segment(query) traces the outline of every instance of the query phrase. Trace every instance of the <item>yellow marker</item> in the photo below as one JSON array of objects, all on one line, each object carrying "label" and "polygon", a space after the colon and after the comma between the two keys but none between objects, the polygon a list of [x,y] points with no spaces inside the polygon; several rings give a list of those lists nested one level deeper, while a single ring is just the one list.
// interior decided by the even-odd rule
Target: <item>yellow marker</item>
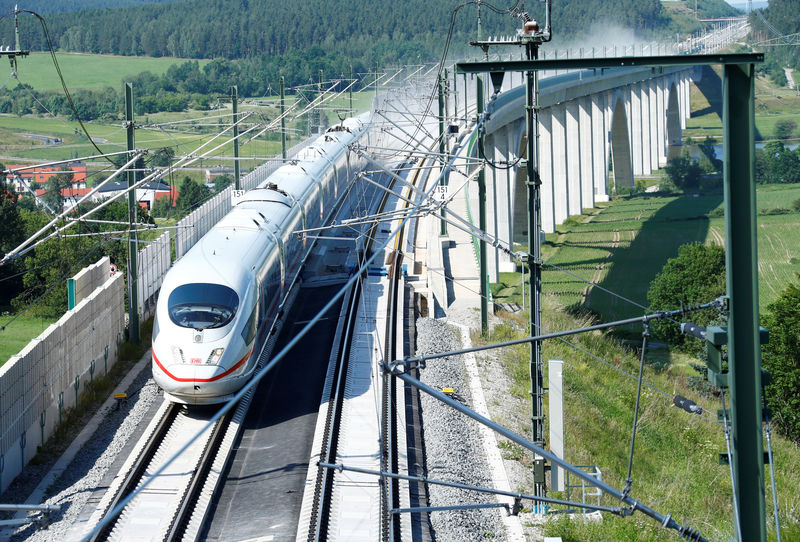
[{"label": "yellow marker", "polygon": [[113,395],[114,399],[123,399],[127,398],[127,394],[125,393],[116,393]]},{"label": "yellow marker", "polygon": [[446,394],[449,393],[451,394],[454,393],[454,389],[452,388],[444,388],[443,387],[442,392]]}]

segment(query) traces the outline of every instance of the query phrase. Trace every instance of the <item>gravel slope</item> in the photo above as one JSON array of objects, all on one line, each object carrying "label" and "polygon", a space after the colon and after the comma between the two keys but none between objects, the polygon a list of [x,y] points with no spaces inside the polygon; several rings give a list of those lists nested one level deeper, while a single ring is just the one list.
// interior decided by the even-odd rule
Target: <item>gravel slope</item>
[{"label": "gravel slope", "polygon": [[[477,423],[426,394],[421,394],[428,477],[489,487],[491,481],[486,474],[489,468],[483,453]],[[437,542],[461,542],[495,540],[507,540],[499,514],[504,513],[494,509],[433,512],[430,516]],[[468,406],[472,403],[463,363],[459,356],[427,361],[427,367],[420,371],[421,380],[431,386],[441,389],[446,387],[453,388]],[[442,322],[422,317],[417,322],[417,355],[457,349],[461,346],[453,330]],[[429,488],[431,506],[448,506],[461,504],[492,503],[497,501],[487,494],[432,485]]]}]

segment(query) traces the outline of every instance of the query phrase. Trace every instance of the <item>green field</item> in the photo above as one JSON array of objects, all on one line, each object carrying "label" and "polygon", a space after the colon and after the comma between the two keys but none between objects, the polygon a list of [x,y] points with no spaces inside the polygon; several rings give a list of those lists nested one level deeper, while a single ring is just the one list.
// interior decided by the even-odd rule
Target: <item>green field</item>
[{"label": "green field", "polygon": [[[606,321],[633,317],[643,314],[650,283],[669,258],[676,256],[680,245],[691,242],[724,244],[724,220],[720,217],[708,217],[709,212],[722,206],[722,195],[707,195],[698,197],[678,196],[640,196],[615,200],[558,227],[556,234],[547,234],[547,242],[543,247],[543,293],[556,299],[560,306],[589,308]],[[757,188],[758,216],[759,303],[762,313],[800,271],[800,212],[766,216],[762,211],[787,206],[800,197],[800,185],[762,185]],[[498,301],[514,301],[521,304],[520,273],[503,273],[498,284],[492,286],[493,297]],[[587,282],[597,283],[597,287],[589,288]]]},{"label": "green field", "polygon": [[[80,130],[78,123],[60,119],[26,116],[0,115],[0,160],[5,164],[33,160],[56,160],[94,155],[98,153]],[[173,146],[177,156],[194,152],[201,144],[211,141],[212,135],[208,129],[187,127],[167,130],[142,128],[136,131],[136,144],[138,148],[153,149]],[[126,149],[126,133],[120,124],[93,123],[86,123],[87,130],[103,152],[118,152]],[[249,168],[259,164],[268,158],[280,153],[280,142],[262,136],[251,141],[246,136],[240,146],[240,157],[245,158],[252,157],[252,161],[243,161],[243,168]],[[139,124],[162,122],[179,118],[200,118],[213,115],[220,115],[220,111],[208,112],[191,111],[167,116],[151,115],[136,118]],[[226,144],[194,167],[223,164],[230,162],[233,156],[233,144]],[[33,139],[19,136],[23,133],[59,137],[63,144],[46,146]],[[224,136],[204,149],[210,149],[224,142]],[[298,138],[290,138],[286,144],[290,146],[297,142]],[[228,125],[231,121],[226,117],[225,121]]]},{"label": "green field", "polygon": [[[722,201],[720,196],[676,197],[642,196],[628,199],[619,199],[580,220],[570,221],[559,227],[548,243],[555,249],[543,271],[543,293],[557,297],[564,306],[579,304],[590,308],[609,320],[632,317],[643,314],[642,308],[606,291],[617,293],[641,305],[646,305],[646,295],[650,282],[661,269],[668,258],[675,256],[680,245],[692,241],[704,241],[708,234],[709,222],[705,215]],[[589,290],[586,281],[596,282],[600,286]]]},{"label": "green field", "polygon": [[[719,68],[712,69],[706,68],[703,72],[703,78],[691,85],[691,116],[686,122],[686,128],[683,132],[683,136],[701,140],[707,136],[722,140],[722,88]],[[774,138],[776,123],[781,120],[794,120],[800,127],[800,95],[786,88],[777,87],[765,78],[757,77],[755,81],[755,108],[756,140],[766,140]],[[800,138],[800,133],[795,132],[794,136]]]},{"label": "green field", "polygon": [[[70,90],[80,88],[103,88],[109,86],[116,88],[121,88],[123,78],[133,76],[145,71],[158,75],[164,74],[171,65],[185,62],[187,59],[104,55],[72,53],[57,53],[57,59],[67,85]],[[18,58],[18,76],[20,81],[31,86],[37,91],[54,90],[62,90],[50,53],[32,53],[28,56]],[[13,89],[18,83],[12,79],[8,86]],[[210,61],[199,60],[201,67]]]},{"label": "green field", "polygon": [[[340,122],[340,116],[346,114],[350,107],[349,98],[349,93],[345,93],[327,103],[327,109],[326,113],[328,120],[331,124]],[[363,92],[353,92],[353,108],[356,114],[370,110],[375,93],[370,90],[364,90]]]},{"label": "green field", "polygon": [[[4,163],[24,162],[31,160],[56,160],[97,154],[96,150],[82,133],[79,124],[65,119],[30,115],[20,117],[9,114],[0,115],[0,160]],[[155,149],[168,146],[174,148],[178,156],[194,152],[202,144],[208,142],[231,122],[231,105],[222,101],[219,109],[204,111],[163,112],[137,116],[136,146],[140,148]],[[250,168],[280,153],[279,125],[269,132],[252,139],[261,129],[257,129],[242,138],[240,145],[240,157],[254,160],[241,162],[243,169]],[[114,152],[126,149],[126,133],[119,122],[90,122],[85,125],[93,139],[103,152]],[[263,124],[279,117],[279,99],[275,96],[256,100],[242,98],[239,109],[240,115],[250,114],[251,118],[244,121],[241,131],[256,123]],[[325,103],[325,112],[331,124],[339,122],[340,116],[348,115],[349,97],[345,94]],[[300,141],[302,130],[307,128],[306,115],[296,119],[291,112],[287,117],[287,146],[290,147]],[[227,144],[196,166],[229,164],[233,156],[233,144]],[[353,94],[353,107],[358,112],[369,110],[374,92],[365,92]],[[62,142],[57,145],[43,145],[40,141],[20,134],[31,134],[59,138]],[[206,149],[214,147],[233,135],[229,132]],[[286,95],[286,108],[295,102],[295,95]],[[160,127],[152,125],[184,121],[183,123]]]},{"label": "green field", "polygon": [[[56,160],[98,154],[85,135],[79,133],[79,124],[61,118],[26,116],[0,115],[0,161],[7,163],[30,160]],[[201,144],[209,141],[230,119],[231,107],[223,98],[215,110],[152,114],[136,117],[136,123],[141,127],[136,134],[137,147],[151,149],[173,146],[178,156],[193,152]],[[170,66],[186,60],[174,58],[129,57],[70,53],[59,53],[57,57],[69,89],[85,88],[120,87],[122,79],[146,71],[159,75],[165,73]],[[19,59],[19,79],[38,91],[61,89],[50,54],[34,53]],[[246,136],[240,142],[240,156],[253,158],[253,162],[243,161],[243,168],[249,168],[280,152],[280,137],[274,131],[253,140]],[[109,123],[97,122],[86,123],[87,129],[99,147],[105,152],[124,151],[126,144],[122,121]],[[279,116],[279,98],[275,95],[253,99],[240,96],[240,113],[252,113],[252,123],[266,123]],[[336,123],[349,107],[349,95],[345,94],[325,103],[324,109],[330,123]],[[292,112],[287,117],[288,146],[297,143],[308,122],[306,116],[296,119]],[[353,93],[353,108],[358,112],[369,110],[375,92],[367,91]],[[232,143],[216,151],[202,165],[221,165],[234,154]],[[206,117],[210,120],[147,130],[148,125]],[[62,140],[62,144],[45,146],[35,139],[20,134],[30,134],[56,137]],[[287,109],[297,100],[294,95],[286,94]],[[201,66],[209,61],[199,60]],[[18,84],[12,79],[10,87]]]},{"label": "green field", "polygon": [[[51,324],[57,320],[53,318],[30,317],[22,315],[18,318],[6,328],[0,332],[0,365],[4,364],[10,357],[19,353],[28,343],[33,338],[39,335]],[[0,326],[6,326],[13,316],[5,314],[0,316]]]}]

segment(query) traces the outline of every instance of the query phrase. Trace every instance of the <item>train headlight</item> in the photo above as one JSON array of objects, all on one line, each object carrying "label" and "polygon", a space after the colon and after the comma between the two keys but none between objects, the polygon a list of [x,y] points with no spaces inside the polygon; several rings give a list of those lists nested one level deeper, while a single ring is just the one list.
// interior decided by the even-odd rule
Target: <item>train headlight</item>
[{"label": "train headlight", "polygon": [[212,351],[207,361],[207,364],[215,365],[218,364],[224,351],[224,348],[217,348]]},{"label": "train headlight", "polygon": [[173,346],[172,350],[173,356],[175,363],[182,364],[184,363],[184,360],[182,351],[179,347],[175,346]]}]

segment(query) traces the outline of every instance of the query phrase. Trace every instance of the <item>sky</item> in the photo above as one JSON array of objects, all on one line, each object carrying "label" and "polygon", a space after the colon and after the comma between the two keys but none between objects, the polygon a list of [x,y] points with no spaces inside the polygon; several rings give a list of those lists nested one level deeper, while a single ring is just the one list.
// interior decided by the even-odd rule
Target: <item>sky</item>
[{"label": "sky", "polygon": [[[725,1],[731,5],[737,6],[746,6],[748,0],[727,0]],[[767,0],[753,0],[753,7],[761,7],[766,4],[767,4]]]},{"label": "sky", "polygon": [[[729,4],[742,10],[746,10],[747,6],[747,0],[724,0]],[[767,6],[768,0],[753,0],[752,5],[753,9],[758,9],[763,8]]]}]

